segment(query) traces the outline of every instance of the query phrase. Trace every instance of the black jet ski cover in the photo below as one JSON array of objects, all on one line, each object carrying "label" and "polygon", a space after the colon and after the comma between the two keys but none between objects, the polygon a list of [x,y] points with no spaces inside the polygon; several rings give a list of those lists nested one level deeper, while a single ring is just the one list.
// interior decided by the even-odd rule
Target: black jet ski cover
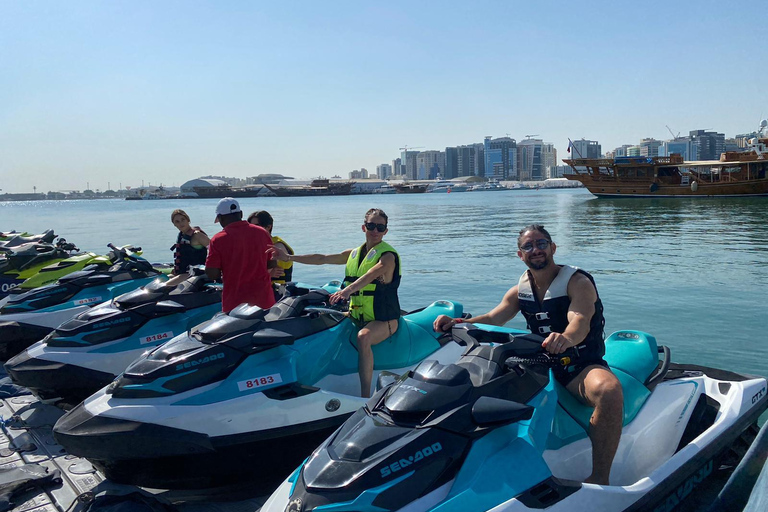
[{"label": "black jet ski cover", "polygon": [[36,464],[26,464],[21,466],[12,468],[4,467],[0,468],[0,512],[6,512],[21,503],[11,503],[22,494],[32,489],[53,484],[57,484],[61,482],[60,472],[57,470],[50,472],[43,466]]},{"label": "black jet ski cover", "polygon": [[[90,496],[91,499],[83,510],[83,512],[177,512],[178,509],[169,504],[164,503],[153,497],[136,492],[123,495],[105,494],[94,497]],[[87,492],[77,498],[85,502],[88,499]]]}]

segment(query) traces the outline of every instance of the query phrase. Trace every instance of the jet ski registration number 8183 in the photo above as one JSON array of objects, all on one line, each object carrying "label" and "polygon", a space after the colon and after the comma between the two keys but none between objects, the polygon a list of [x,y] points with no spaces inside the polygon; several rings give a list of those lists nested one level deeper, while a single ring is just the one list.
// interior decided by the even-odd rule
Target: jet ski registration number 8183
[{"label": "jet ski registration number 8183", "polygon": [[282,379],[280,374],[272,374],[270,375],[257,377],[253,379],[238,382],[239,391],[246,391],[257,388],[267,386],[274,384],[281,383]]}]

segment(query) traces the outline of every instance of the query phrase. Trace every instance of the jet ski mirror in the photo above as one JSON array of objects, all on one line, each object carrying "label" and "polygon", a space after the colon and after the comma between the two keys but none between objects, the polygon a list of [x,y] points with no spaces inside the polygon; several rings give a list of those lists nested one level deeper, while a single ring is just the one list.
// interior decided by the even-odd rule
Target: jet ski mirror
[{"label": "jet ski mirror", "polygon": [[376,385],[376,390],[378,391],[387,387],[396,382],[401,376],[397,374],[384,370],[379,374]]},{"label": "jet ski mirror", "polygon": [[461,345],[467,346],[466,354],[482,342],[487,343],[492,343],[503,344],[515,338],[508,333],[485,330],[471,324],[456,324],[451,331],[451,335],[455,341]]},{"label": "jet ski mirror", "polygon": [[252,337],[252,341],[253,345],[263,348],[267,348],[282,345],[290,345],[294,343],[295,337],[288,333],[274,329],[267,328],[255,332]]},{"label": "jet ski mirror", "polygon": [[183,313],[186,309],[184,306],[174,301],[168,300],[164,301],[160,301],[153,305],[153,312],[158,316],[163,316],[178,313]]},{"label": "jet ski mirror", "polygon": [[495,398],[487,396],[481,396],[474,404],[471,411],[472,419],[478,426],[487,427],[530,419],[533,414],[534,408],[527,405],[512,401]]}]

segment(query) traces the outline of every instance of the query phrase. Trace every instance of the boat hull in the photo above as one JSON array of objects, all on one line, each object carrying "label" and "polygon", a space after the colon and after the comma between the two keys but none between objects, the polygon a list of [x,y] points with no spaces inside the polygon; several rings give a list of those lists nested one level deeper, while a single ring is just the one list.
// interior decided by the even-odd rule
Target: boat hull
[{"label": "boat hull", "polygon": [[589,191],[596,196],[601,198],[640,197],[644,198],[651,197],[749,197],[768,196],[768,179],[745,182],[741,181],[726,183],[700,183],[695,188],[688,184],[683,185],[653,184],[646,182],[634,182],[604,181],[596,182],[586,177],[579,179],[569,176],[570,179],[582,182]]}]

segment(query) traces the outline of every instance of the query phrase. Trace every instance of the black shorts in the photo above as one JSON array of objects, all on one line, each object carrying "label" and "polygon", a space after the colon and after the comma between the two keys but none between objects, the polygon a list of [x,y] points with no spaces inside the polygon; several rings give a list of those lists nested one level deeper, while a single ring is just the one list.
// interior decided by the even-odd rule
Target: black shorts
[{"label": "black shorts", "polygon": [[598,365],[608,369],[609,367],[605,360],[601,358],[597,359],[580,360],[576,363],[563,367],[554,367],[553,372],[555,378],[561,385],[565,387],[585,369],[590,366]]}]

